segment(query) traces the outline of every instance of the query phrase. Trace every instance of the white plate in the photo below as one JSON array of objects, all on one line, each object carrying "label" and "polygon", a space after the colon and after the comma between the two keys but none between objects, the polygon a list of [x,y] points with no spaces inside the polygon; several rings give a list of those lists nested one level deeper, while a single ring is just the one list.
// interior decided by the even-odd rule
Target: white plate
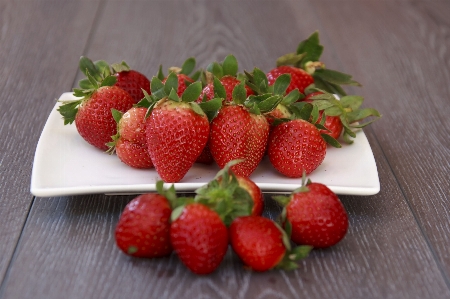
[{"label": "white plate", "polygon": [[[63,121],[57,109],[58,102],[51,112],[38,142],[35,154],[31,182],[31,193],[36,196],[43,197],[99,193],[112,194],[129,194],[155,191],[155,182],[160,179],[155,169],[143,170],[134,169],[122,163],[115,155],[111,156],[95,148],[84,141],[78,133],[74,124],[64,126]],[[337,194],[356,195],[372,195],[379,192],[380,187],[377,169],[373,154],[364,132],[360,129],[353,145],[344,145],[339,149],[328,147],[325,161],[308,177],[313,181],[325,184]],[[291,179],[279,174],[271,165],[266,157],[252,175],[251,179],[265,192],[285,193],[290,192],[301,185],[301,179]],[[180,182],[175,184],[176,190],[182,192],[191,192],[211,180],[219,169],[216,165],[209,165],[195,164],[192,168]],[[65,93],[61,95],[60,100],[65,101],[75,99],[71,93]]]}]

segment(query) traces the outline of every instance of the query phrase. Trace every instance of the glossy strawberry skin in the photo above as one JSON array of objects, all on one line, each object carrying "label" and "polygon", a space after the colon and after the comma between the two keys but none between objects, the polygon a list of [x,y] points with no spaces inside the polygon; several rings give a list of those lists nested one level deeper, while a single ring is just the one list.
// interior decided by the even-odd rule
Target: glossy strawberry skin
[{"label": "glossy strawberry skin", "polygon": [[204,148],[208,140],[209,132],[209,122],[206,116],[195,113],[190,107],[189,103],[180,102],[176,102],[166,99],[162,99],[156,104],[146,122],[146,137],[148,149],[151,159],[160,177],[166,182],[177,182],[182,179],[192,166]]},{"label": "glossy strawberry skin", "polygon": [[133,107],[124,113],[118,124],[118,132],[120,136],[115,145],[115,151],[120,160],[129,166],[136,168],[151,168],[153,165],[148,151],[146,139],[146,133],[145,129],[146,127],[145,116],[148,108],[140,107]]},{"label": "glossy strawberry skin", "polygon": [[117,246],[126,254],[137,257],[149,258],[167,256],[172,252],[172,247],[170,241],[170,216],[172,211],[168,201],[164,196],[155,193],[141,194],[129,202],[123,211],[117,224],[115,231],[115,238]]},{"label": "glossy strawberry skin", "polygon": [[317,168],[324,160],[326,153],[326,143],[315,126],[310,123],[300,119],[296,119],[281,124],[273,128],[269,138],[268,149],[269,160],[276,170],[288,177],[297,178],[302,177],[304,169],[307,175]]},{"label": "glossy strawberry skin", "polygon": [[265,117],[261,115],[250,114],[244,107],[236,105],[227,105],[222,107],[218,114],[211,123],[211,127],[209,145],[211,153],[219,167],[223,168],[229,161],[237,159],[243,159],[244,161],[231,167],[232,170],[235,174],[248,177],[256,168],[260,162],[264,154],[267,143],[269,131],[269,125]]},{"label": "glossy strawberry skin", "polygon": [[[221,78],[220,81],[224,87],[225,88],[226,96],[226,102],[231,102],[232,100],[232,93],[235,86],[241,83],[236,77],[227,75]],[[198,103],[202,102],[205,95],[207,100],[211,100],[215,97],[214,92],[214,87],[213,83],[208,83],[203,89],[202,93],[197,101]],[[245,87],[247,93],[247,97],[254,94],[253,90],[250,87],[246,86]]]},{"label": "glossy strawberry skin", "polygon": [[[341,134],[343,129],[343,125],[341,121],[339,116],[326,116],[324,126],[330,131],[326,130],[320,130],[320,133],[329,135],[335,139],[339,138]],[[312,103],[311,97],[316,96],[314,95],[324,94],[321,92],[315,92],[310,94],[308,94],[303,101]],[[322,119],[323,114],[323,110],[319,112],[319,117],[316,123],[320,123]]]},{"label": "glossy strawberry skin", "polygon": [[119,72],[115,75],[117,79],[116,83],[114,85],[123,89],[129,93],[133,98],[135,103],[137,103],[144,98],[144,94],[142,90],[143,89],[150,94],[150,81],[146,76],[141,73],[134,70],[124,71]]},{"label": "glossy strawberry skin", "polygon": [[310,245],[316,248],[326,248],[334,245],[344,238],[348,228],[348,217],[344,207],[337,196],[325,185],[318,183],[311,183],[307,186],[310,191],[304,192],[299,192],[292,194],[290,202],[286,205],[287,219],[292,224],[292,233],[291,238],[295,243],[305,245]]},{"label": "glossy strawberry skin", "polygon": [[117,125],[112,115],[111,110],[113,108],[124,113],[133,106],[134,101],[130,94],[118,87],[112,86],[106,86],[100,88],[93,93],[89,99],[85,101],[79,106],[78,111],[75,117],[75,121],[76,127],[80,135],[90,144],[104,151],[108,149],[107,143],[111,141],[111,137],[117,133]]},{"label": "glossy strawberry skin", "polygon": [[291,75],[291,82],[286,91],[286,94],[297,88],[302,93],[304,93],[305,88],[311,84],[315,82],[312,76],[302,69],[291,66],[280,66],[273,69],[267,73],[267,77],[269,85],[272,85],[281,74],[287,73]]},{"label": "glossy strawberry skin", "polygon": [[208,274],[214,271],[220,264],[228,248],[228,230],[217,213],[202,204],[196,203],[187,205],[183,210],[182,213],[171,225],[170,234],[172,246],[180,259],[193,273],[200,274]]},{"label": "glossy strawberry skin", "polygon": [[253,201],[253,205],[251,213],[252,216],[258,216],[262,215],[264,207],[264,198],[263,194],[261,190],[252,180],[247,177],[236,175],[237,181],[238,179],[239,186],[243,188],[248,191]]},{"label": "glossy strawberry skin", "polygon": [[277,265],[283,258],[287,250],[283,244],[281,231],[277,228],[272,220],[261,216],[246,216],[237,218],[232,222],[229,229],[230,237],[230,242],[233,249],[243,262],[252,269],[256,271],[266,271],[271,269]]}]

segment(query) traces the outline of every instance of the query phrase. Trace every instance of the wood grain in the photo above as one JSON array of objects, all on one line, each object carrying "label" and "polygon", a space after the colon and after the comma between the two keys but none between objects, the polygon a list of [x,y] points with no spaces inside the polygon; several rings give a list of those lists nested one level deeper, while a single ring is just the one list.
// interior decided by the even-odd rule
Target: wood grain
[{"label": "wood grain", "polygon": [[[394,179],[398,182],[412,212],[417,219],[431,250],[437,257],[439,266],[444,273],[448,285],[450,281],[450,254],[448,248],[450,244],[450,210],[448,205],[450,193],[450,140],[448,136],[450,130],[449,80],[450,76],[448,65],[450,55],[448,31],[450,23],[448,18],[443,18],[444,12],[450,12],[450,3],[441,1],[433,2],[413,2],[400,5],[384,2],[343,3],[333,9],[326,7],[318,13],[322,20],[329,20],[337,14],[341,17],[333,19],[336,30],[333,35],[328,31],[327,36],[338,53],[342,53],[340,63],[365,84],[362,91],[366,98],[367,105],[378,107],[384,117],[371,127],[394,174]],[[374,15],[383,16],[383,22],[366,22]]]},{"label": "wood grain", "polygon": [[[419,167],[445,184],[438,163],[429,165],[418,158],[422,155],[429,155],[428,151],[407,142],[405,132],[411,134],[411,129],[393,125],[394,120],[404,123],[414,122],[410,114],[392,109],[391,105],[406,106],[405,92],[418,107],[405,109],[411,113],[420,110],[425,106],[409,89],[419,92],[435,105],[445,104],[445,99],[433,99],[412,83],[418,80],[405,66],[409,59],[398,54],[392,58],[389,54],[409,44],[417,36],[405,34],[415,21],[408,18],[414,16],[432,26],[438,26],[435,20],[445,19],[445,4],[407,2],[406,10],[387,1],[339,1],[339,5],[329,6],[330,1],[131,1],[127,3],[108,0],[101,5],[96,22],[92,24],[93,12],[88,17],[91,35],[87,49],[79,47],[66,54],[56,51],[52,54],[61,60],[73,54],[71,71],[60,75],[70,77],[79,76],[75,62],[81,54],[111,62],[124,60],[147,75],[155,74],[160,63],[165,67],[181,64],[188,56],[195,56],[202,67],[213,60],[220,60],[229,53],[236,54],[243,70],[257,66],[266,71],[273,66],[277,56],[295,50],[298,42],[317,29],[321,31],[326,50],[324,58],[330,67],[350,72],[363,81],[367,105],[379,108],[384,114],[383,119],[366,131],[376,159],[381,182],[381,193],[368,197],[346,196],[341,197],[350,217],[350,229],[345,239],[332,249],[315,251],[293,272],[272,271],[265,273],[254,273],[245,269],[230,249],[220,268],[211,275],[202,278],[189,272],[175,256],[157,260],[140,260],[127,257],[115,248],[113,232],[121,211],[132,197],[96,195],[54,198],[37,198],[32,207],[14,258],[3,285],[1,298],[60,298],[63,293],[65,298],[331,298],[449,298],[450,292],[441,257],[435,255],[438,245],[429,241],[432,235],[445,244],[447,238],[424,228],[442,219],[444,233],[449,220],[443,221],[443,212],[422,210],[421,199],[430,200],[433,195],[441,195],[440,205],[446,201],[444,191],[425,190],[415,195],[421,185],[416,176],[418,171],[408,174],[411,168]],[[443,158],[443,133],[434,132],[425,140],[439,146],[434,154]],[[436,128],[439,122],[449,125],[446,119],[422,116],[421,130]],[[266,195],[266,216],[275,218],[280,208]],[[445,86],[446,70],[441,70],[442,78],[424,89],[442,96],[436,89]],[[415,59],[423,58],[425,46],[418,50],[409,49]],[[70,8],[80,13],[89,9],[81,4]],[[435,43],[435,52],[445,58],[445,51]],[[393,17],[383,24],[379,23],[381,15]],[[387,101],[385,94],[392,95],[397,101]],[[390,30],[397,33],[395,38],[385,34]],[[58,86],[70,89],[64,80]],[[359,40],[358,47],[351,46],[354,39]],[[386,48],[373,50],[381,43]],[[426,40],[426,29],[420,40]],[[425,61],[417,64],[425,69]],[[386,68],[379,61],[389,62]],[[35,88],[42,93],[47,89]],[[35,123],[43,120],[36,116]],[[388,75],[382,76],[387,67]]]},{"label": "wood grain", "polygon": [[[1,154],[0,201],[0,298],[191,298],[449,298],[449,198],[449,109],[448,35],[450,4],[444,1],[324,1],[271,0],[267,1],[123,1],[14,1],[0,0],[0,73],[5,80],[0,80],[1,102],[9,104],[0,113]],[[344,196],[340,197],[349,214],[350,228],[344,240],[333,248],[315,251],[293,272],[275,271],[256,273],[244,269],[236,255],[229,250],[220,268],[210,276],[196,276],[184,267],[175,255],[157,260],[135,259],[125,256],[115,247],[113,231],[121,212],[132,196],[112,196],[96,195],[33,199],[28,190],[34,149],[44,122],[57,97],[74,86],[80,77],[76,64],[80,55],[115,62],[123,60],[148,76],[155,75],[161,62],[166,71],[169,66],[180,65],[187,57],[195,56],[200,68],[233,52],[239,60],[241,70],[257,66],[267,72],[279,55],[294,51],[299,41],[316,29],[320,30],[322,42],[325,46],[324,61],[328,67],[350,73],[365,86],[361,89],[350,87],[349,91],[365,95],[366,106],[377,107],[384,117],[365,131],[373,150],[380,176],[381,193],[370,197]],[[267,193],[265,215],[274,219],[280,210]],[[22,109],[27,102],[30,109]]]},{"label": "wood grain", "polygon": [[97,4],[94,0],[90,5],[70,3],[62,3],[58,1],[9,1],[1,0],[0,5],[0,78],[0,85],[2,109],[0,109],[0,135],[3,139],[0,143],[0,207],[0,279],[3,279],[12,256],[32,202],[32,197],[29,191],[31,170],[34,152],[40,133],[48,115],[60,94],[71,88],[75,73],[63,71],[76,67],[79,53],[83,50],[87,41],[89,29],[92,25]]}]

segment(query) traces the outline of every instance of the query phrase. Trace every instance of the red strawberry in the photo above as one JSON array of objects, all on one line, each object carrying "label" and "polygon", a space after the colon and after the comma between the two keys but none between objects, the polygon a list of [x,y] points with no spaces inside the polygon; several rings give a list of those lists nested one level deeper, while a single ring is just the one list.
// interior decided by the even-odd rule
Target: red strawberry
[{"label": "red strawberry", "polygon": [[106,65],[103,61],[95,62],[99,65],[94,64],[91,60],[85,57],[81,57],[80,62],[80,70],[88,77],[79,82],[81,89],[74,89],[74,95],[83,99],[63,104],[58,109],[64,120],[64,124],[70,124],[74,122],[80,135],[90,144],[102,150],[108,150],[107,143],[111,140],[111,136],[115,135],[117,131],[117,126],[110,109],[115,109],[124,113],[133,106],[134,101],[130,94],[118,87],[112,85],[116,82],[116,78],[110,75],[109,66],[101,73],[100,68]]},{"label": "red strawberry", "polygon": [[113,115],[118,123],[117,135],[112,136],[113,141],[108,144],[110,147],[108,151],[110,153],[116,152],[117,155],[122,162],[134,168],[151,168],[153,165],[148,151],[146,139],[146,130],[145,132],[146,125],[145,116],[147,112],[147,108],[143,107],[133,107],[123,114],[116,110],[113,110]]},{"label": "red strawberry", "polygon": [[270,161],[274,168],[285,176],[294,178],[301,177],[304,170],[308,174],[317,168],[323,161],[325,157],[327,145],[325,141],[321,136],[319,130],[312,124],[306,121],[300,119],[296,119],[281,124],[275,127],[272,131],[269,139],[268,150],[268,154]]},{"label": "red strawberry", "polygon": [[348,227],[348,217],[345,209],[337,196],[326,186],[322,184],[308,182],[305,186],[305,180],[304,178],[302,187],[294,191],[288,198],[276,197],[285,207],[284,220],[289,222],[292,228],[292,233],[291,238],[295,243],[309,245],[318,248],[326,248],[334,245],[345,237]]},{"label": "red strawberry", "polygon": [[240,187],[246,190],[250,195],[252,199],[253,203],[252,212],[251,210],[251,215],[256,216],[261,216],[264,208],[264,197],[262,192],[260,188],[256,185],[254,181],[253,181],[247,177],[239,176],[241,175],[236,175],[237,180]]},{"label": "red strawberry", "polygon": [[[235,77],[227,75],[223,77],[219,80],[225,89],[226,95],[226,99],[225,97],[226,102],[231,102],[232,100],[232,93],[233,89],[242,82]],[[206,100],[210,100],[214,98],[215,98],[214,88],[214,84],[213,83],[209,83],[204,87],[200,96],[197,101],[199,103],[203,101],[206,94]],[[246,93],[247,97],[254,94],[250,87],[246,86],[245,85]]]},{"label": "red strawberry", "polygon": [[[173,73],[177,76],[170,79],[170,80],[178,82],[176,84],[177,87],[176,90],[178,96],[181,96],[189,85],[197,80],[200,75],[200,71],[194,72],[196,73],[191,74],[195,68],[196,64],[195,58],[191,57],[186,59],[183,64],[181,68],[179,67],[169,67],[169,74]],[[160,80],[165,84],[169,77],[164,75],[162,69],[161,65],[157,76],[159,80]],[[171,86],[175,86],[175,82],[168,83]],[[168,96],[168,92],[167,93]]]},{"label": "red strawberry", "polygon": [[285,74],[291,74],[291,81],[288,88],[286,89],[286,93],[290,93],[292,90],[297,89],[302,93],[304,93],[305,88],[314,83],[313,77],[308,73],[302,69],[291,66],[280,66],[273,69],[267,73],[267,77],[269,85],[274,84],[276,80],[280,75]]},{"label": "red strawberry", "polygon": [[[330,116],[326,115],[325,118],[325,122],[323,125],[329,130],[320,130],[321,135],[322,134],[326,134],[334,138],[334,139],[338,139],[341,134],[343,129],[343,125],[341,120],[339,116]],[[322,92],[321,92],[314,92],[307,95],[304,100],[306,102],[312,103],[314,101],[310,99],[316,95],[323,94]],[[322,109],[319,113],[319,117],[317,121],[316,122],[317,124],[321,122],[323,114],[323,110]]]},{"label": "red strawberry", "polygon": [[137,257],[142,257],[149,258],[166,256],[170,254],[172,250],[170,239],[170,217],[172,210],[168,201],[163,195],[152,193],[140,195],[133,199],[125,208],[121,215],[115,230],[115,237],[117,245],[124,253]]},{"label": "red strawberry", "polygon": [[264,116],[250,113],[245,107],[238,105],[226,105],[221,108],[218,114],[211,123],[211,127],[209,145],[211,153],[219,167],[222,168],[229,162],[236,159],[243,159],[243,162],[233,166],[232,169],[236,174],[243,176],[249,176],[256,168],[260,162],[264,154],[267,142],[269,131],[269,124]]},{"label": "red strawberry", "polygon": [[111,66],[115,75],[117,79],[116,83],[114,85],[119,87],[130,93],[136,104],[145,97],[142,89],[149,93],[150,93],[150,82],[148,78],[144,75],[136,70],[132,70],[124,61],[120,64],[114,64]]},{"label": "red strawberry", "polygon": [[[191,84],[179,99],[175,91],[177,86],[177,79],[175,74],[171,72],[165,85],[156,77],[153,78],[151,83],[152,89],[152,95],[159,94],[163,96],[152,109],[151,113],[146,122],[146,133],[148,150],[152,161],[160,177],[166,182],[178,182],[184,177],[203,150],[207,142],[209,134],[209,122],[207,117],[198,105],[194,103],[201,91],[201,82]],[[168,96],[164,94],[165,88],[171,92]]]},{"label": "red strawberry", "polygon": [[306,257],[310,250],[310,247],[297,247],[292,253],[290,250],[290,244],[286,239],[287,237],[284,231],[270,219],[259,216],[247,216],[236,218],[231,224],[229,230],[230,238],[230,242],[233,249],[243,262],[247,266],[256,271],[266,271],[276,267],[293,269],[297,267],[296,260]]},{"label": "red strawberry", "polygon": [[[180,97],[183,94],[186,89],[188,85],[186,84],[193,83],[194,81],[194,80],[184,74],[175,73],[177,77],[178,81],[178,84],[177,93]],[[164,83],[166,82],[167,78],[166,78],[161,81]]]},{"label": "red strawberry", "polygon": [[181,214],[176,220],[172,222],[170,230],[170,235],[172,246],[182,262],[193,272],[197,274],[208,274],[214,271],[220,264],[228,248],[228,230],[218,214],[203,204],[197,203],[192,203],[184,206]]},{"label": "red strawberry", "polygon": [[[238,77],[238,63],[236,58],[232,55],[225,56],[224,62],[220,63],[214,62],[207,67],[207,71],[205,72],[206,78],[204,78],[206,85],[203,90],[201,95],[197,101],[199,103],[203,101],[205,96],[207,101],[217,97],[225,98],[225,102],[232,102],[232,93],[235,87],[241,83],[241,81]],[[252,90],[249,86],[245,85],[245,89],[247,97],[254,94]],[[214,78],[216,78],[220,81],[221,85],[217,86]]]}]

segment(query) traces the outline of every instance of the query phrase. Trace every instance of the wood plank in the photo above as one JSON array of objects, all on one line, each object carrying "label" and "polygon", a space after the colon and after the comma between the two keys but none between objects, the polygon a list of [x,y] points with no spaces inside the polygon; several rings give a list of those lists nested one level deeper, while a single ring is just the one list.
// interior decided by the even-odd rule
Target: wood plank
[{"label": "wood plank", "polygon": [[0,134],[2,138],[0,145],[0,190],[0,282],[3,279],[28,213],[32,199],[29,191],[31,170],[34,152],[39,136],[48,115],[60,94],[71,88],[76,72],[66,70],[74,69],[89,36],[88,33],[93,21],[97,5],[95,1],[90,4],[73,2],[67,3],[56,1],[2,1],[0,3],[0,78],[0,84],[2,108],[0,112]]},{"label": "wood plank", "polygon": [[[365,85],[362,91],[368,106],[377,107],[384,115],[381,120],[373,124],[372,129],[383,150],[405,197],[426,236],[430,246],[445,274],[446,281],[450,286],[450,209],[448,203],[450,199],[450,141],[449,137],[450,125],[449,85],[450,73],[448,66],[450,52],[448,35],[450,3],[445,1],[415,2],[398,5],[392,2],[377,2],[344,2],[337,7],[326,7],[318,12],[324,28],[334,28],[325,34],[337,52],[342,54],[338,63],[342,65]],[[383,21],[370,20],[375,16],[383,16]]]},{"label": "wood plank", "polygon": [[[330,249],[316,251],[302,263],[299,270],[289,272],[273,271],[265,273],[254,273],[243,269],[236,256],[230,250],[218,271],[207,277],[195,276],[182,266],[176,257],[156,260],[139,260],[126,257],[114,247],[113,231],[121,211],[131,197],[108,197],[100,195],[54,198],[37,198],[32,208],[3,293],[3,298],[60,298],[62,293],[67,298],[139,298],[144,297],[167,298],[291,298],[300,296],[306,298],[449,298],[450,292],[402,190],[398,187],[396,179],[379,143],[381,130],[379,126],[366,131],[378,165],[382,189],[378,195],[367,197],[345,196],[341,198],[350,215],[350,230],[344,241]],[[160,62],[167,66],[180,63],[187,57],[194,54],[203,65],[214,59],[220,60],[230,52],[235,53],[244,69],[257,65],[266,70],[272,66],[275,58],[295,48],[299,40],[305,37],[320,24],[329,24],[322,12],[329,1],[307,2],[259,1],[258,14],[251,14],[255,1],[226,2],[206,1],[197,2],[157,1],[150,2],[134,1],[132,5],[111,1],[106,6],[86,54],[94,59],[102,58],[111,61],[125,60],[147,74],[155,73]],[[326,58],[335,58],[338,63],[348,58],[345,40],[337,40],[328,36],[340,29],[328,27],[322,28],[325,44],[333,43],[333,50]],[[375,88],[365,87],[369,104],[379,107],[371,98],[378,94]],[[279,210],[267,196],[267,215],[276,215]],[[374,24],[380,20],[374,15],[364,15],[367,22]],[[364,1],[370,5],[391,8],[389,4]],[[356,64],[347,70],[364,74]],[[282,33],[294,31],[296,36],[285,37]],[[117,23],[124,24],[121,30],[112,30]],[[375,67],[377,62],[371,62],[368,66]],[[120,47],[119,39],[126,43]],[[355,1],[347,1],[358,6]]]}]

